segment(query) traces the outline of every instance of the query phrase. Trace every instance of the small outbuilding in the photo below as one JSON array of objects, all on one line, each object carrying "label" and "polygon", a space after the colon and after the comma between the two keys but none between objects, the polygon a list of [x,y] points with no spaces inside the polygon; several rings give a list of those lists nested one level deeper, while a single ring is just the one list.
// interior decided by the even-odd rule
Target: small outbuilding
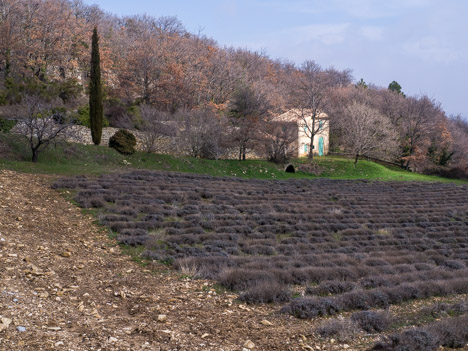
[{"label": "small outbuilding", "polygon": [[[315,124],[313,121],[313,115],[310,110],[300,109],[292,109],[276,117],[277,120],[288,122],[295,122],[297,125],[297,138],[294,145],[291,145],[291,150],[295,150],[296,157],[306,157],[309,153],[311,148],[312,148],[314,155],[322,156],[328,154],[329,150],[329,118],[327,114],[323,113],[318,114],[315,119]],[[312,130],[316,131],[315,132],[313,145],[311,145],[310,135]]]}]

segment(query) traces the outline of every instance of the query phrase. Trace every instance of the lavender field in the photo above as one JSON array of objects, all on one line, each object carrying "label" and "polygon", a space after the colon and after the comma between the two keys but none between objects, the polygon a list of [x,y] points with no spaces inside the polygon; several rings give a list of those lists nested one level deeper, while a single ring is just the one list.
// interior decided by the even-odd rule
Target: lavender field
[{"label": "lavender field", "polygon": [[[279,303],[281,311],[302,319],[306,319],[352,311],[356,323],[365,319],[364,326],[375,332],[384,330],[375,320],[380,320],[376,310],[386,310],[390,306],[432,297],[461,296],[468,293],[468,187],[453,184],[427,183],[351,181],[322,179],[277,181],[247,180],[232,178],[215,178],[207,176],[143,171],[104,175],[98,178],[77,177],[60,180],[54,187],[77,190],[75,199],[81,207],[99,209],[99,222],[115,232],[120,243],[128,245],[143,245],[146,258],[170,263],[193,276],[214,279],[226,288],[239,293],[239,299],[248,303]],[[466,314],[466,305],[462,304],[456,315]]]}]

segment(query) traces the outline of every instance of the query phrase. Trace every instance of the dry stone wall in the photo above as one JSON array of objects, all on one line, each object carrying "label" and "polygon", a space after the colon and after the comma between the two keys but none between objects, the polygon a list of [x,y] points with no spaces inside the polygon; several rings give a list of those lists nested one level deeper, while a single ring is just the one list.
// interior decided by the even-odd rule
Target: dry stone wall
[{"label": "dry stone wall", "polygon": [[[67,142],[89,145],[93,144],[91,136],[91,132],[88,127],[79,125],[72,125],[67,131],[66,135],[63,136]],[[159,137],[154,141],[153,151],[158,153],[169,154],[174,154],[177,152],[170,137]],[[129,130],[133,135],[134,133],[137,142],[136,149],[140,151],[147,151],[146,142],[148,139],[148,135],[144,132],[133,130]],[[106,127],[102,129],[101,146],[108,146],[109,140],[120,128]],[[25,134],[27,130],[23,122],[19,122],[11,131],[12,133]]]},{"label": "dry stone wall", "polygon": [[[70,136],[66,141],[72,142],[79,143],[87,145],[93,144],[90,129],[85,126],[75,125],[71,127],[71,131]],[[102,133],[101,141],[100,145],[107,146],[109,142],[110,137],[111,137],[120,129],[111,127],[103,128]],[[141,142],[140,138],[135,131],[131,131],[135,136],[137,140],[137,148]]]},{"label": "dry stone wall", "polygon": [[[69,142],[74,142],[88,145],[93,144],[90,129],[85,126],[76,125],[71,127],[72,129],[71,137],[67,138]],[[176,152],[171,138],[167,137],[159,137],[155,140],[152,152],[167,154],[175,154]],[[137,142],[136,149],[140,151],[148,151],[147,144],[148,134],[135,130],[129,130],[135,137]],[[109,140],[120,128],[106,127],[102,129],[101,146],[106,146],[109,144]]]},{"label": "dry stone wall", "polygon": [[[190,155],[190,150],[187,146],[173,138],[165,136],[158,136],[155,140],[152,149],[149,151],[161,154],[180,155]],[[67,133],[63,137],[67,142],[76,143],[87,145],[92,145],[91,131],[88,127],[80,125],[72,125],[67,129]],[[141,151],[148,151],[148,141],[150,137],[147,133],[135,130],[127,130],[136,136],[136,150]],[[106,127],[102,129],[101,146],[108,146],[109,140],[120,128]],[[220,156],[221,159],[238,159],[238,151],[237,147],[231,147],[224,150],[224,151]],[[11,130],[12,133],[25,134],[27,130],[23,122],[18,122],[16,126]],[[254,150],[247,155],[247,159],[256,159],[263,158],[261,154]]]}]

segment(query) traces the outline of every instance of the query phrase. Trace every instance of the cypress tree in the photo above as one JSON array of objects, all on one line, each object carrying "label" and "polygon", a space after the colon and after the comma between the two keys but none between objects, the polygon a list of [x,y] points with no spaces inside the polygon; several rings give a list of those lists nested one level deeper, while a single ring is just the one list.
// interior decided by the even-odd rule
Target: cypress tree
[{"label": "cypress tree", "polygon": [[101,141],[103,121],[102,85],[101,82],[100,61],[99,46],[99,39],[97,31],[97,27],[94,27],[92,37],[91,60],[90,80],[89,87],[89,111],[91,134],[94,145],[99,145]]}]

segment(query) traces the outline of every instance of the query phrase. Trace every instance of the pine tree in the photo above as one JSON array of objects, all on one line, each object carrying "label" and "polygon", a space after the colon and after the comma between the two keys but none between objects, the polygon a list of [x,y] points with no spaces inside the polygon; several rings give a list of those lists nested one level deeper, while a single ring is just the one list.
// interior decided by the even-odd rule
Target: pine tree
[{"label": "pine tree", "polygon": [[389,84],[388,89],[394,92],[402,95],[405,96],[401,89],[402,89],[401,85],[397,82],[395,81],[393,81]]},{"label": "pine tree", "polygon": [[91,59],[90,81],[89,86],[89,110],[91,134],[94,145],[99,145],[101,141],[103,121],[102,85],[101,82],[100,61],[99,46],[99,39],[97,31],[97,27],[94,27],[92,38]]}]

